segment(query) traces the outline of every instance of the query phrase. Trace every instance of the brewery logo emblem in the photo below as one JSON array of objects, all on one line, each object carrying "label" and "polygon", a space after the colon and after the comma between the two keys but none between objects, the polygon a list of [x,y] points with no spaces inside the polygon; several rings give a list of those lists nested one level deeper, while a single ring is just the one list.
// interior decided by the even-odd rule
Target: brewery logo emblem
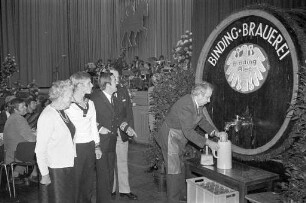
[{"label": "brewery logo emblem", "polygon": [[224,70],[226,79],[229,85],[235,90],[242,93],[249,93],[255,91],[261,87],[267,77],[268,72],[269,68],[269,63],[267,55],[263,49],[259,46],[255,44],[248,43],[238,46],[229,53],[227,58],[225,62]]}]

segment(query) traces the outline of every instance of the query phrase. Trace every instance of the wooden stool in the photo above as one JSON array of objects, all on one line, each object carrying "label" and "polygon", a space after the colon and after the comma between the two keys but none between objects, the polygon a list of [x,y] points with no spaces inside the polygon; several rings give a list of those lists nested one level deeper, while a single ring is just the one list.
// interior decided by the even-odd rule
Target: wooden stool
[{"label": "wooden stool", "polygon": [[272,192],[261,192],[263,193],[259,193],[249,194],[245,196],[245,199],[249,200],[252,203],[278,203],[283,202],[280,199],[280,198],[279,194]]}]

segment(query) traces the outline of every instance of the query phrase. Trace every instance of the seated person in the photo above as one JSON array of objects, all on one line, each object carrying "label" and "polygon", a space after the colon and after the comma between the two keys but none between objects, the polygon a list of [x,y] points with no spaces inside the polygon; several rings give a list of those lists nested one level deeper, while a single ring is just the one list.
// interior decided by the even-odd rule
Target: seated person
[{"label": "seated person", "polygon": [[40,114],[40,111],[38,111],[37,106],[37,102],[35,98],[30,96],[30,97],[25,100],[26,106],[27,108],[27,112],[25,116],[24,116],[26,119],[28,123],[32,129],[36,129],[37,125],[37,121]]},{"label": "seated person", "polygon": [[7,96],[5,99],[5,103],[4,103],[2,111],[1,109],[0,118],[0,146],[3,145],[3,136],[4,126],[7,120],[10,115],[10,113],[8,111],[8,104],[12,99],[16,98],[15,96],[11,95],[12,96]]},{"label": "seated person", "polygon": [[37,111],[39,111],[41,113],[45,107],[49,105],[51,102],[49,98],[41,96],[41,97],[38,98],[37,103],[37,108],[36,106]]},{"label": "seated person", "polygon": [[[5,124],[4,131],[4,150],[6,151],[5,156],[5,164],[9,164],[14,161],[14,153],[16,150],[17,145],[21,142],[36,142],[36,136],[34,131],[32,131],[26,119],[23,117],[26,113],[27,108],[24,101],[20,98],[15,98],[9,103],[8,108],[10,115]],[[19,175],[24,173],[25,168],[20,166],[16,166],[13,176],[18,177]],[[37,172],[33,170],[33,173],[37,173]]]}]

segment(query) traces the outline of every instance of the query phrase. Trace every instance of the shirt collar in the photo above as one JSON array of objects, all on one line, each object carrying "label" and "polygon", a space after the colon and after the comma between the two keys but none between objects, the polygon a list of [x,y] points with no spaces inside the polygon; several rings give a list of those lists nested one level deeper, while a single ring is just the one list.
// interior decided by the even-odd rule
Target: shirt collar
[{"label": "shirt collar", "polygon": [[199,115],[200,111],[199,110],[199,106],[195,98],[193,96],[192,98],[195,104],[197,114]]},{"label": "shirt collar", "polygon": [[7,118],[10,116],[10,113],[7,111],[5,111]]},{"label": "shirt collar", "polygon": [[112,102],[112,98],[111,100],[112,95],[108,94],[107,92],[103,91],[103,92],[109,101],[111,104]]},{"label": "shirt collar", "polygon": [[196,106],[197,109],[199,109],[199,106],[196,100],[194,99]]}]

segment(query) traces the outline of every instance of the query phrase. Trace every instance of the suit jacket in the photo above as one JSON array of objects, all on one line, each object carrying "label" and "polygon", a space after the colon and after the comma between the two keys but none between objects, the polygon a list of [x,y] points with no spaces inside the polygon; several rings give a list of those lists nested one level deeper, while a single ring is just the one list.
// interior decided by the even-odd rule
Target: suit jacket
[{"label": "suit jacket", "polygon": [[35,112],[31,113],[28,113],[24,116],[29,124],[31,128],[35,128],[36,130],[37,126],[37,122],[40,115],[40,112],[33,111]]},{"label": "suit jacket", "polygon": [[[127,122],[130,127],[134,128],[134,120],[133,116],[132,105],[131,101],[127,88],[120,84],[118,85],[117,86],[117,91],[118,92],[114,93],[113,98],[115,108],[116,120],[119,126],[120,126],[121,123],[126,122]],[[125,132],[120,129],[120,135],[122,139],[123,142],[127,141],[129,137]]]},{"label": "suit jacket", "polygon": [[98,129],[99,131],[102,126],[110,130],[111,132],[107,134],[100,134],[100,145],[102,152],[115,152],[117,136],[117,131],[118,125],[115,118],[115,114],[113,105],[111,104],[105,95],[100,89],[95,89],[91,96],[91,99],[94,103],[96,110],[97,115],[96,117],[98,125]]},{"label": "suit jacket", "polygon": [[0,114],[0,133],[3,133],[5,124],[6,120],[7,122],[7,118],[6,111],[4,110],[2,110]]},{"label": "suit jacket", "polygon": [[201,148],[203,148],[206,142],[206,138],[202,136],[195,131],[196,126],[200,127],[208,133],[211,133],[215,128],[213,124],[208,120],[206,118],[203,113],[203,107],[197,108],[197,107],[191,95],[188,94],[179,99],[171,108],[165,119],[164,124],[160,131],[159,135],[165,145],[168,145],[168,141],[169,131],[170,128],[178,130],[181,130],[184,136],[183,144],[186,144],[188,140],[192,142]]}]

